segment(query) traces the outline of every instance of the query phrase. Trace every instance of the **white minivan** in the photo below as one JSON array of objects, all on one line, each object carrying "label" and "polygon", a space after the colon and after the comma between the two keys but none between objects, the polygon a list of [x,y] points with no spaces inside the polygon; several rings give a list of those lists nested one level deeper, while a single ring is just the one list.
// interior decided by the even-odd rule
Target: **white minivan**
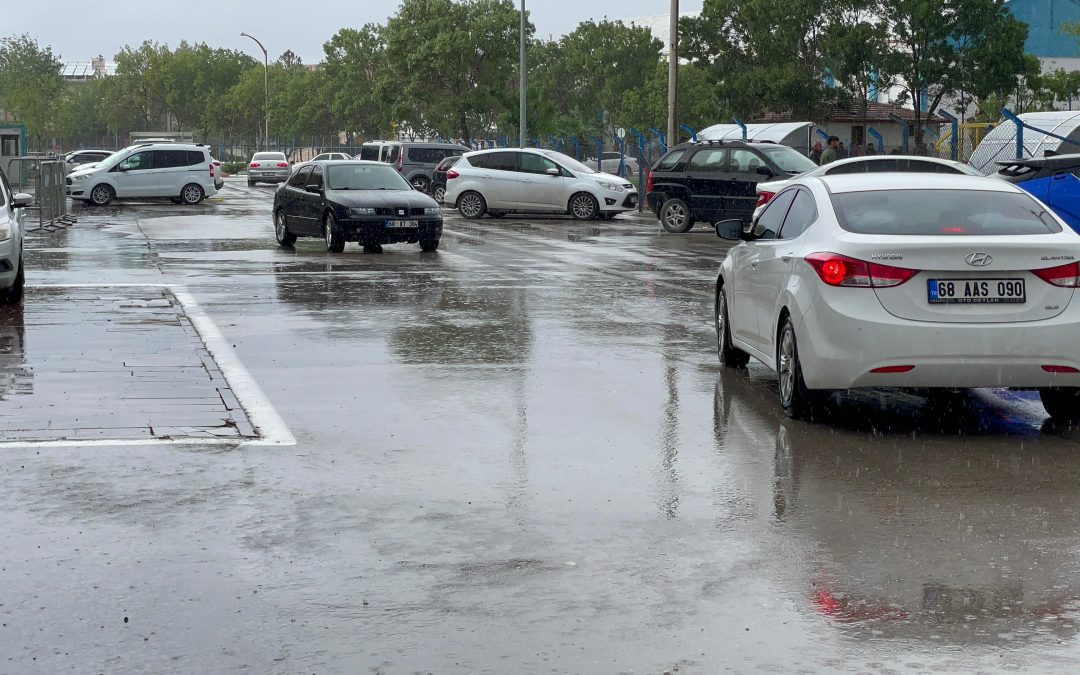
[{"label": "white minivan", "polygon": [[134,198],[167,198],[174,202],[192,205],[200,203],[205,197],[216,194],[215,178],[220,169],[205,145],[171,143],[141,143],[119,151],[93,166],[73,171],[67,178],[67,190],[70,198],[98,206],[107,205],[115,199]]},{"label": "white minivan", "polygon": [[553,150],[524,148],[488,150],[468,153],[446,174],[446,190],[443,201],[455,206],[464,217],[470,219],[481,218],[485,213],[530,212],[567,213],[579,220],[606,219],[637,207],[638,193],[634,185],[625,179],[597,171],[568,156]]}]

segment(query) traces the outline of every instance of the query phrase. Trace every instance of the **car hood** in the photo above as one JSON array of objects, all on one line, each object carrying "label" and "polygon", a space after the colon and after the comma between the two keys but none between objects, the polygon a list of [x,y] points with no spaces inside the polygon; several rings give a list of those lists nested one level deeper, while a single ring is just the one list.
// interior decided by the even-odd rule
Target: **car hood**
[{"label": "car hood", "polygon": [[81,165],[77,167],[67,175],[70,178],[77,178],[87,176],[93,173],[97,168],[97,163],[87,165]]},{"label": "car hood", "polygon": [[611,182],[616,184],[625,186],[629,182],[625,179],[611,174],[603,173],[596,173],[594,174],[580,174],[579,177],[596,182]]},{"label": "car hood", "polygon": [[327,190],[326,195],[327,199],[346,207],[392,207],[405,206],[413,208],[438,207],[437,203],[429,196],[412,189],[404,189],[400,190]]}]

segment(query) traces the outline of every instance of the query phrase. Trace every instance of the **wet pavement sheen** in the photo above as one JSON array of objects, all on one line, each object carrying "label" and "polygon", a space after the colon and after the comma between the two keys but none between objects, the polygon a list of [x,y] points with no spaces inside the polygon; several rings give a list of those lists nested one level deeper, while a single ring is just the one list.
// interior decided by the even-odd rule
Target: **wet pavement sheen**
[{"label": "wet pavement sheen", "polygon": [[[439,254],[400,244],[369,256],[353,245],[332,256],[313,238],[284,251],[273,242],[270,188],[247,188],[241,180],[204,205],[132,204],[77,210],[78,225],[28,240],[28,297],[22,314],[0,314],[0,422],[4,441],[16,440],[12,412],[54,420],[59,406],[98,427],[122,428],[152,411],[165,427],[201,429],[227,413],[212,357],[195,378],[190,367],[203,349],[164,288],[184,288],[208,314],[296,437],[296,445],[184,445],[12,446],[0,453],[0,495],[7,537],[0,554],[0,673],[112,672],[639,673],[1076,670],[1080,661],[1080,460],[1077,431],[1054,427],[1033,394],[981,389],[939,410],[911,393],[873,391],[836,397],[828,417],[812,424],[790,421],[780,413],[773,377],[759,365],[727,373],[718,366],[711,324],[712,286],[726,247],[705,229],[669,236],[646,218],[584,224],[562,219],[461,220],[449,213]],[[146,396],[198,397],[197,412],[172,406],[131,407],[131,385],[114,372],[130,363],[152,369]],[[103,310],[151,322],[156,337],[102,329]],[[111,353],[110,374],[89,382],[92,361]],[[84,376],[64,378],[58,359]],[[240,410],[233,433],[250,429]],[[125,284],[89,292],[82,284]]]}]

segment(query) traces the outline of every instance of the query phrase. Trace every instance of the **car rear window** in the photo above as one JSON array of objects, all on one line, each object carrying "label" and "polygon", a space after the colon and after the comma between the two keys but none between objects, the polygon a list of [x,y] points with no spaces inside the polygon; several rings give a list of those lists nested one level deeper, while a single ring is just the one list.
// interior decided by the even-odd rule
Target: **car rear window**
[{"label": "car rear window", "polygon": [[262,160],[266,161],[273,160],[285,161],[285,157],[284,153],[274,152],[262,152],[253,154],[253,160]]},{"label": "car rear window", "polygon": [[959,175],[965,172],[953,166],[936,162],[906,158],[883,158],[872,160],[849,162],[828,169],[825,174],[830,175],[861,173],[892,172],[939,173]]},{"label": "car rear window", "polygon": [[676,150],[671,152],[660,161],[656,166],[655,171],[669,171],[674,169],[674,168],[686,154],[686,150]]},{"label": "car rear window", "polygon": [[942,189],[938,190],[890,190],[835,193],[831,198],[840,226],[849,232],[876,235],[907,235],[974,236],[1050,234],[1063,231],[1053,216],[1028,195],[1008,192]]},{"label": "car rear window", "polygon": [[379,157],[379,146],[362,146],[359,159],[373,161],[377,161]]}]

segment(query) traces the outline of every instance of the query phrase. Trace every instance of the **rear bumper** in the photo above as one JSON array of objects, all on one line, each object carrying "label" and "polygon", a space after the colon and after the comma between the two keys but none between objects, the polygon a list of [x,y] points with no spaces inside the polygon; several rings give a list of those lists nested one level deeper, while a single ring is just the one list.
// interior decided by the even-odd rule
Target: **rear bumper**
[{"label": "rear bumper", "polygon": [[[830,303],[817,296],[797,327],[798,346],[806,383],[810,389],[843,389],[865,387],[950,387],[954,388],[1080,386],[1080,374],[1050,373],[1043,370],[1044,365],[1072,367],[1080,370],[1080,350],[1076,348],[1080,324],[1080,303],[1071,303],[1062,314],[1052,319],[1034,322],[962,324],[958,323],[917,322],[899,319],[884,310],[873,294],[853,289],[846,303]],[[890,366],[915,366],[907,373],[872,373],[874,369]]]}]

